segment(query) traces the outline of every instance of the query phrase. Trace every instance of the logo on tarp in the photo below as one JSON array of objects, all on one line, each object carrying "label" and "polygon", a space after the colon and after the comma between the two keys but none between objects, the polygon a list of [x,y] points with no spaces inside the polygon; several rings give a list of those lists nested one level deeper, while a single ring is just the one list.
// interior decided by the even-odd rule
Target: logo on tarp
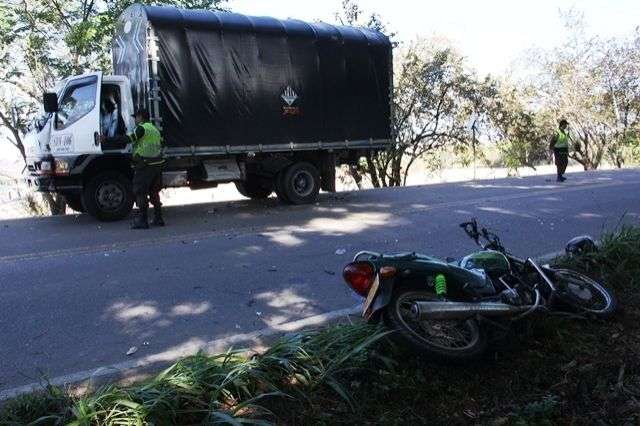
[{"label": "logo on tarp", "polygon": [[281,97],[287,105],[283,107],[283,116],[300,116],[301,112],[300,107],[292,105],[298,100],[298,96],[294,90],[288,85],[281,96]]},{"label": "logo on tarp", "polygon": [[286,87],[288,88],[286,88],[281,96],[282,99],[291,107],[293,104],[298,98],[298,97],[294,90],[289,86]]}]

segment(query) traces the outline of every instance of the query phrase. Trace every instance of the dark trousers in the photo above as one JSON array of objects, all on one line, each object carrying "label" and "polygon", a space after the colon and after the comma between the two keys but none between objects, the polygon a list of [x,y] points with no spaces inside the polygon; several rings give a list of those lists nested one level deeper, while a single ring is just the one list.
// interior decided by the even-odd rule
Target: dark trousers
[{"label": "dark trousers", "polygon": [[159,211],[161,204],[159,194],[162,188],[162,164],[156,165],[138,164],[134,170],[133,185],[133,191],[137,205],[142,215],[146,217],[149,201],[150,201],[154,208]]},{"label": "dark trousers", "polygon": [[568,164],[568,149],[554,149],[555,164],[557,168],[557,176],[562,177],[566,171]]}]

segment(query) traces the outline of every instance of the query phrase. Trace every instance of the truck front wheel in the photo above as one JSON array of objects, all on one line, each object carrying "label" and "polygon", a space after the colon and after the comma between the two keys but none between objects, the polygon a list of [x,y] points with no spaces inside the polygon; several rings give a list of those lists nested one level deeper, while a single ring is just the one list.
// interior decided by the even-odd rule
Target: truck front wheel
[{"label": "truck front wheel", "polygon": [[320,175],[318,169],[312,164],[305,162],[300,162],[292,165],[280,172],[281,174],[277,179],[277,191],[280,198],[285,202],[296,205],[313,203],[317,198],[320,188]]},{"label": "truck front wheel", "polygon": [[100,173],[90,179],[83,190],[82,201],[84,207],[87,213],[101,221],[116,221],[125,218],[132,211],[133,204],[132,183],[124,174],[116,171],[109,171]]}]

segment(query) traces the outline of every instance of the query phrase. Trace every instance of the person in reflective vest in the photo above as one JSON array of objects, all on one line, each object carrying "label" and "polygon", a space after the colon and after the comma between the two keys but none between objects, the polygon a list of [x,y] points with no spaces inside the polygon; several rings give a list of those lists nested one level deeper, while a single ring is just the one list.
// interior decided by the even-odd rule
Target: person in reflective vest
[{"label": "person in reflective vest", "polygon": [[132,165],[134,169],[133,190],[135,201],[139,211],[133,220],[132,229],[149,229],[148,212],[149,200],[154,207],[154,218],[151,225],[158,226],[165,226],[162,214],[159,193],[162,188],[162,172],[164,161],[162,154],[162,138],[160,132],[150,121],[148,110],[140,109],[133,114],[136,125],[133,133],[125,136],[111,138],[103,137],[103,146],[111,144],[126,143],[132,143]]},{"label": "person in reflective vest", "polygon": [[559,127],[556,132],[552,137],[550,143],[550,151],[555,159],[555,163],[557,170],[557,182],[563,182],[567,179],[564,176],[568,164],[569,144],[571,140],[568,130],[568,124],[567,120],[563,119],[559,122]]}]

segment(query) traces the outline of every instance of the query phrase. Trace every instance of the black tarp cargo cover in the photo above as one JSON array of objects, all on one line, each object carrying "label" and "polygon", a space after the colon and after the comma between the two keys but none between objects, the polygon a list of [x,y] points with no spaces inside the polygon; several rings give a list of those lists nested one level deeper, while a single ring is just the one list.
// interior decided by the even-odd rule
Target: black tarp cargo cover
[{"label": "black tarp cargo cover", "polygon": [[261,17],[251,17],[233,13],[134,5],[124,11],[117,24],[113,52],[114,73],[128,77],[131,83],[135,107],[147,107],[161,128],[168,147],[227,147],[231,147],[284,144],[317,144],[336,142],[365,142],[383,144],[390,140],[390,99],[392,87],[392,49],[388,37],[378,32],[366,29]]}]

